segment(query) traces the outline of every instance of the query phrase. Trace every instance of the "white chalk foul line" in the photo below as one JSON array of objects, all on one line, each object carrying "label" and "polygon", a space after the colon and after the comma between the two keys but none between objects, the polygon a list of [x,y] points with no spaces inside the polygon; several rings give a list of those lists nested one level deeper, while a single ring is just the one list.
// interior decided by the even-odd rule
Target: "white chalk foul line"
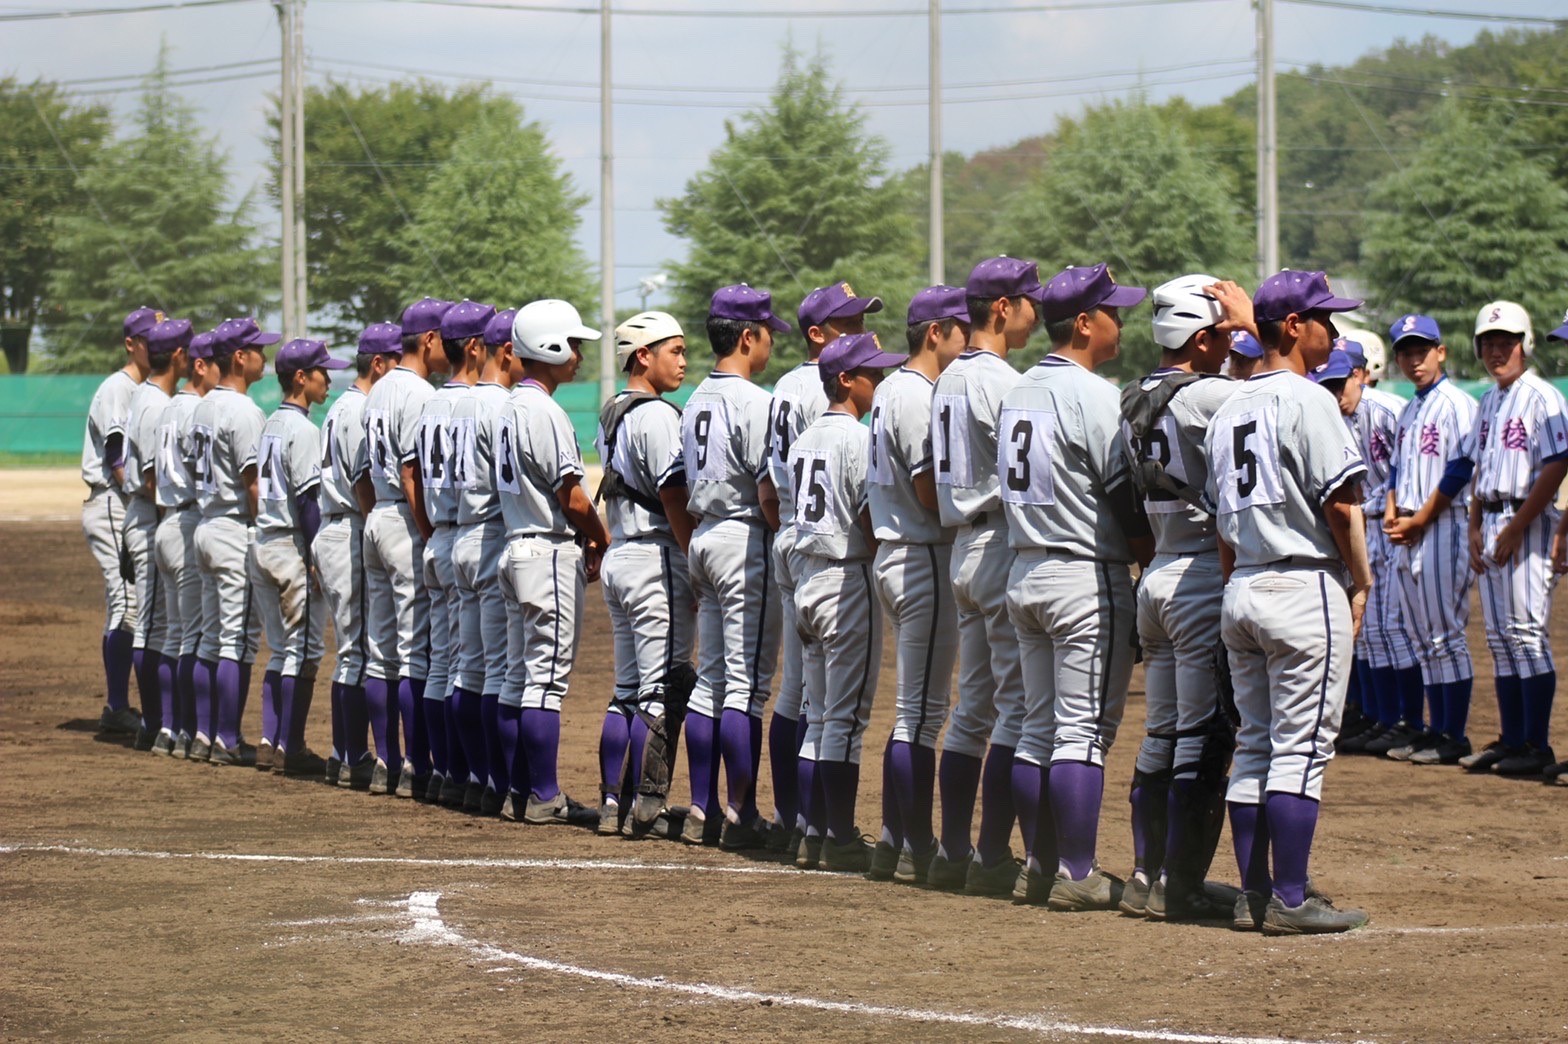
[{"label": "white chalk foul line", "polygon": [[707,983],[672,981],[660,976],[645,977],[580,966],[519,953],[468,938],[446,924],[439,910],[440,892],[414,892],[405,903],[413,924],[395,937],[399,943],[457,947],[481,960],[502,965],[490,971],[534,970],[631,988],[682,995],[712,1001],[766,1005],[856,1016],[862,1018],[1020,1031],[1047,1037],[1103,1037],[1184,1044],[1288,1044],[1282,1038],[1221,1035],[1080,1024],[1037,1016],[1020,1016],[995,1013],[957,1012],[829,1000],[803,995],[758,991]]}]

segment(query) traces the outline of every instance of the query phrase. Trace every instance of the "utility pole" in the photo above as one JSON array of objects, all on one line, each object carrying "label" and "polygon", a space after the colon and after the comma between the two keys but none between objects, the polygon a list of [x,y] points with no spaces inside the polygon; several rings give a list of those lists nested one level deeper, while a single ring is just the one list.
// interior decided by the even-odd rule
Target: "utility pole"
[{"label": "utility pole", "polygon": [[933,285],[944,283],[945,264],[942,136],[941,131],[942,101],[940,0],[930,0],[928,23],[929,46],[928,65],[929,98],[928,102],[929,124],[929,229],[928,250],[930,257],[930,280]]},{"label": "utility pole", "polygon": [[303,48],[303,0],[276,0],[282,46],[280,108],[281,282],[282,325],[284,337],[291,339],[305,336],[307,322],[305,255],[305,226],[303,212],[304,179]]},{"label": "utility pole", "polygon": [[1257,212],[1259,281],[1280,270],[1279,245],[1277,143],[1277,121],[1274,46],[1273,0],[1255,0],[1257,11]]},{"label": "utility pole", "polygon": [[298,329],[295,336],[305,337],[308,327],[307,278],[306,260],[307,248],[305,213],[305,95],[304,0],[290,0],[294,10],[293,80],[294,102],[293,108],[294,126],[294,217],[295,227],[294,306]]},{"label": "utility pole", "polygon": [[615,395],[616,374],[614,364],[613,332],[615,323],[614,288],[613,174],[611,57],[611,17],[610,0],[601,0],[601,76],[600,80],[601,154],[601,321],[599,396],[601,406]]}]

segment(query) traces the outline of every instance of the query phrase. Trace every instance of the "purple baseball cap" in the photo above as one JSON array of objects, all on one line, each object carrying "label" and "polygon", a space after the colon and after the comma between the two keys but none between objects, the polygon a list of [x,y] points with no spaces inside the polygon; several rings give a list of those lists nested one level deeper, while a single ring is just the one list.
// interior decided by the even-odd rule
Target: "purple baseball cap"
[{"label": "purple baseball cap", "polygon": [[216,338],[215,330],[194,334],[187,347],[187,356],[192,359],[211,359],[213,355],[213,345]]},{"label": "purple baseball cap", "polygon": [[274,371],[281,373],[316,368],[331,370],[347,369],[351,363],[331,357],[324,341],[302,338],[289,341],[279,350],[274,361]]},{"label": "purple baseball cap", "polygon": [[401,335],[414,335],[440,329],[443,317],[454,306],[453,302],[427,297],[407,307],[401,315]]},{"label": "purple baseball cap", "polygon": [[814,325],[819,325],[831,318],[845,318],[881,311],[884,304],[879,297],[858,297],[848,282],[840,282],[812,290],[801,303],[797,315],[802,330]]},{"label": "purple baseball cap", "polygon": [[1349,353],[1342,349],[1336,347],[1330,352],[1326,361],[1312,372],[1311,376],[1313,380],[1320,384],[1327,381],[1350,378],[1355,368]]},{"label": "purple baseball cap", "polygon": [[226,320],[213,330],[214,337],[213,348],[214,354],[227,354],[242,349],[257,348],[273,344],[282,339],[278,332],[262,331],[254,319],[247,317]]},{"label": "purple baseball cap", "polygon": [[483,334],[483,341],[486,346],[498,346],[506,343],[512,339],[512,326],[516,313],[516,309],[505,309],[494,314],[486,325]]},{"label": "purple baseball cap", "polygon": [[907,325],[915,325],[928,322],[952,319],[968,322],[970,317],[967,302],[968,295],[965,288],[945,285],[936,285],[921,290],[911,299],[907,315]]},{"label": "purple baseball cap", "polygon": [[838,338],[825,347],[818,361],[819,371],[823,376],[833,377],[858,368],[886,369],[902,365],[909,357],[904,354],[891,354],[883,351],[875,333],[849,334]]},{"label": "purple baseball cap", "polygon": [[1332,347],[1334,351],[1343,351],[1349,359],[1353,369],[1367,369],[1367,361],[1364,347],[1360,342],[1343,337],[1335,339]]},{"label": "purple baseball cap", "polygon": [[1312,311],[1345,312],[1359,308],[1363,301],[1337,297],[1330,289],[1326,273],[1322,271],[1298,271],[1286,269],[1266,279],[1253,297],[1255,316],[1258,321],[1280,321],[1292,314],[1302,314]]},{"label": "purple baseball cap", "polygon": [[709,318],[727,319],[738,321],[764,323],[777,332],[786,332],[792,329],[788,323],[774,315],[771,309],[772,299],[770,292],[754,289],[743,283],[721,288],[712,295]]},{"label": "purple baseball cap", "polygon": [[192,324],[187,319],[166,319],[152,326],[146,335],[149,353],[155,355],[170,354],[181,348],[188,348],[192,339]]},{"label": "purple baseball cap", "polygon": [[1390,328],[1391,342],[1396,351],[1399,343],[1404,339],[1415,338],[1435,344],[1441,344],[1440,328],[1434,318],[1420,314],[1407,314],[1395,321]]},{"label": "purple baseball cap", "polygon": [[1038,302],[1043,300],[1044,289],[1040,283],[1037,263],[1028,260],[1011,258],[1004,255],[983,260],[972,269],[965,285],[966,297],[985,299],[1026,296]]},{"label": "purple baseball cap", "polygon": [[1244,330],[1235,330],[1230,335],[1230,351],[1250,359],[1261,359],[1264,353],[1261,344],[1253,335]]},{"label": "purple baseball cap", "polygon": [[1042,298],[1044,318],[1052,322],[1071,318],[1099,307],[1130,307],[1139,303],[1148,295],[1144,288],[1117,285],[1105,262],[1092,266],[1068,267],[1053,277],[1045,287]]},{"label": "purple baseball cap", "polygon": [[476,337],[482,337],[489,322],[496,312],[493,306],[465,299],[450,307],[441,318],[439,326],[440,334],[443,340],[457,340],[461,341]]},{"label": "purple baseball cap", "polygon": [[390,354],[402,352],[402,330],[399,324],[389,323],[376,323],[368,326],[363,330],[358,343],[358,354]]},{"label": "purple baseball cap", "polygon": [[142,307],[129,313],[125,318],[123,324],[124,337],[146,337],[157,323],[162,322],[165,318],[163,312],[147,307]]}]

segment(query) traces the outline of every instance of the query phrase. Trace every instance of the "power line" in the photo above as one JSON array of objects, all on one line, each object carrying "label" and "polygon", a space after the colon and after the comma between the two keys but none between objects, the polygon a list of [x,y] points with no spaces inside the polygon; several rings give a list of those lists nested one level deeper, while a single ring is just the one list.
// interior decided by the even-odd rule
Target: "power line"
[{"label": "power line", "polygon": [[1303,6],[1359,11],[1376,13],[1513,24],[1535,24],[1547,26],[1556,26],[1568,23],[1568,19],[1529,15],[1513,15],[1495,12],[1466,11],[1453,9],[1411,8],[1353,0],[1279,0],[1279,2]]},{"label": "power line", "polygon": [[[205,66],[166,70],[168,76],[181,76],[189,74],[217,72],[266,65],[277,66],[279,59],[275,57]],[[71,86],[122,81],[143,81],[157,70],[149,70],[144,72],[107,76],[50,81],[61,86]]]},{"label": "power line", "polygon": [[[171,89],[180,89],[193,86],[241,81],[264,78],[271,79],[278,75],[276,65],[273,68],[247,72],[178,81],[165,81],[162,86]],[[81,96],[108,96],[139,93],[145,89],[140,83],[113,87],[79,90],[72,93]]]},{"label": "power line", "polygon": [[[739,9],[611,8],[611,15],[617,17],[768,20],[773,19],[844,19],[929,18],[929,7],[904,8],[887,7],[853,10]],[[1224,1],[1220,0],[1064,0],[1054,3],[1032,3],[942,9],[941,15],[988,15],[1167,6]],[[601,14],[597,6],[506,1],[488,2],[481,0],[390,0],[398,3],[487,10],[590,15]],[[325,0],[325,2],[356,3],[368,0]]]},{"label": "power line", "polygon": [[212,7],[243,3],[257,2],[255,0],[168,0],[168,2],[153,3],[122,7],[82,8],[48,12],[36,12],[9,14],[0,14],[0,23],[49,20],[104,15],[126,14]]}]

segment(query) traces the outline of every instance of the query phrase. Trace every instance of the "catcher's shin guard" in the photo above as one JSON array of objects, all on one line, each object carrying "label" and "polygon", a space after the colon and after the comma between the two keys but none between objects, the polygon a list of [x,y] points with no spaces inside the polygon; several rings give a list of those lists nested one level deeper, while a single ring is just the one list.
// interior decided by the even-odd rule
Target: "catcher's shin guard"
[{"label": "catcher's shin guard", "polygon": [[1131,793],[1142,792],[1133,805],[1133,815],[1140,817],[1145,849],[1141,854],[1140,866],[1152,877],[1157,876],[1166,859],[1166,842],[1168,823],[1168,795],[1173,773],[1168,768],[1149,774],[1135,768],[1131,784]]},{"label": "catcher's shin guard", "polygon": [[664,679],[664,713],[655,716],[639,709],[638,714],[649,731],[644,748],[640,779],[632,815],[634,837],[646,834],[666,806],[678,749],[678,742],[690,695],[697,681],[697,674],[690,664],[682,663],[671,670]]},{"label": "catcher's shin guard", "polygon": [[[1182,851],[1170,854],[1167,868],[1168,888],[1179,895],[1201,890],[1213,860],[1225,821],[1225,796],[1228,783],[1228,773],[1235,746],[1234,731],[1224,714],[1217,713],[1209,721],[1202,753],[1196,767],[1196,776],[1190,786],[1179,791],[1178,812],[1183,818]],[[1177,775],[1192,771],[1190,766],[1178,766]]]}]

